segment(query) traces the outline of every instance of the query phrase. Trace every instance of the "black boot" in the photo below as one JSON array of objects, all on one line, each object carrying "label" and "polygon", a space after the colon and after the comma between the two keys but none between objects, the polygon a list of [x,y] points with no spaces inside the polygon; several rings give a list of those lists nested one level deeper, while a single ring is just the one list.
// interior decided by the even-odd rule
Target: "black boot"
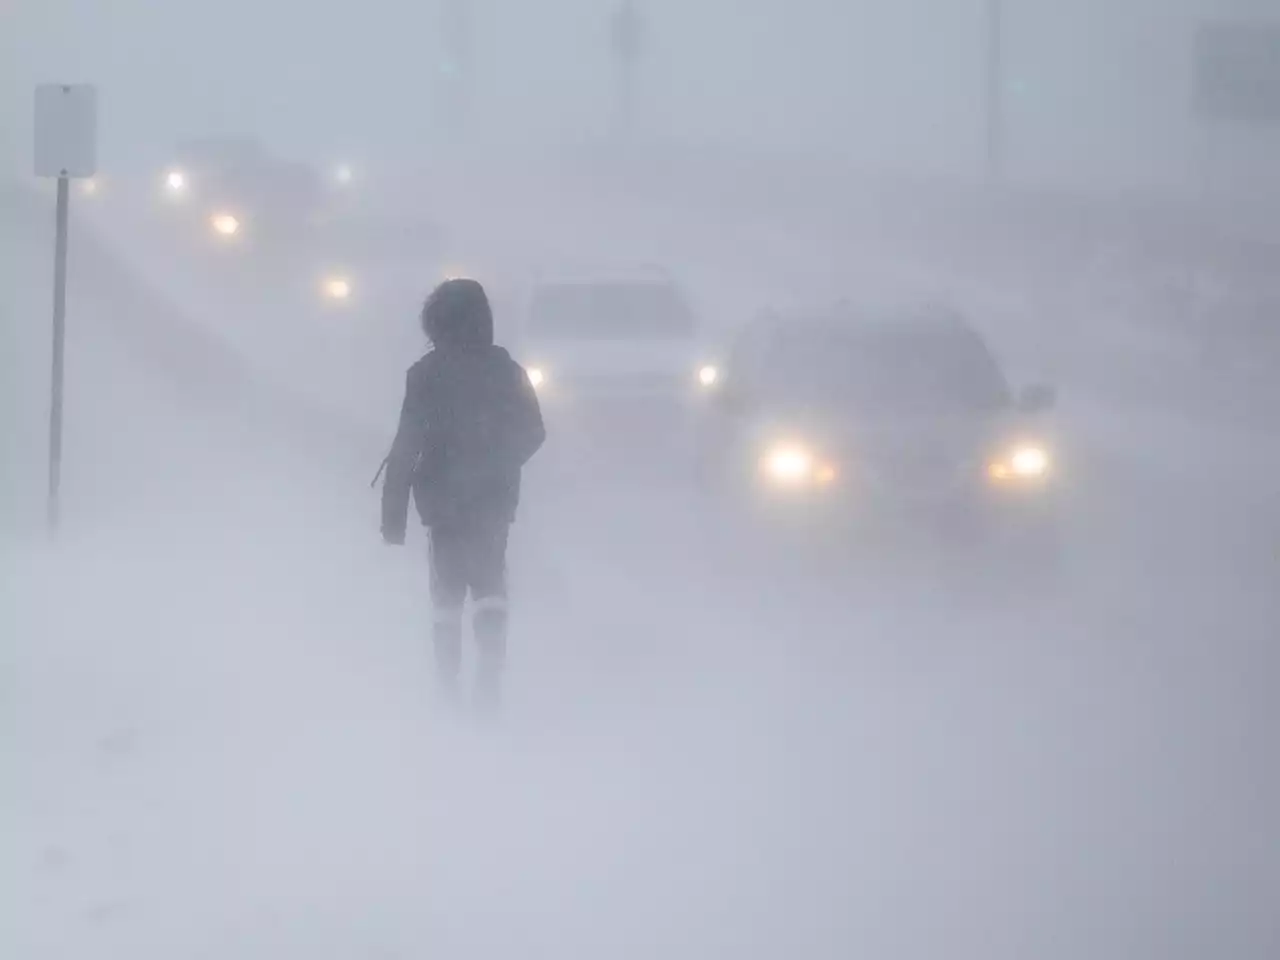
[{"label": "black boot", "polygon": [[495,710],[500,706],[502,697],[502,683],[506,660],[508,615],[506,601],[498,598],[485,598],[477,601],[473,615],[473,629],[478,651],[478,659],[473,696],[476,708],[483,711]]}]

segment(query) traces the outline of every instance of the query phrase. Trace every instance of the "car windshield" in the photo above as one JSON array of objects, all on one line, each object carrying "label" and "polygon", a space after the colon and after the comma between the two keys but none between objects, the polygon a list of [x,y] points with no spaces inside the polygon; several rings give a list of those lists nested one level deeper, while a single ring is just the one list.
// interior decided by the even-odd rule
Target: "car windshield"
[{"label": "car windshield", "polygon": [[967,329],[923,329],[906,326],[896,329],[887,324],[875,327],[792,331],[779,337],[771,354],[769,384],[774,394],[805,403],[852,405],[882,413],[920,413],[969,412],[998,409],[1010,403],[1009,387],[994,357],[977,334]]},{"label": "car windshield", "polygon": [[691,309],[678,290],[668,284],[646,283],[611,283],[605,284],[556,285],[541,288],[533,297],[526,327],[526,336],[537,339],[560,340],[656,340],[689,339],[695,334],[695,324]]}]

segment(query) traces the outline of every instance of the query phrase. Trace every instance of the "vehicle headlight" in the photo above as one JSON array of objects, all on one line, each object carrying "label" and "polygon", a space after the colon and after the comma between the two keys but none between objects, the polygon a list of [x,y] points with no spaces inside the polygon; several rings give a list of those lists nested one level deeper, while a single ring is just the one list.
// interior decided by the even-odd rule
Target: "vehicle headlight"
[{"label": "vehicle headlight", "polygon": [[835,467],[822,461],[809,447],[798,443],[783,443],[768,449],[760,460],[760,469],[767,480],[775,484],[784,486],[825,485],[835,481],[837,473]]},{"label": "vehicle headlight", "polygon": [[1051,461],[1048,451],[1040,444],[1022,444],[1013,448],[1004,456],[994,460],[988,464],[988,476],[994,480],[1027,480],[1043,478],[1049,472]]},{"label": "vehicle headlight", "polygon": [[174,169],[167,172],[165,176],[164,183],[166,192],[172,196],[176,196],[184,194],[188,187],[188,180],[186,174],[181,170]]},{"label": "vehicle headlight", "polygon": [[717,367],[713,365],[704,365],[698,371],[698,379],[700,384],[705,388],[709,388],[715,385],[719,379],[719,371]]},{"label": "vehicle headlight", "polygon": [[545,373],[540,367],[531,367],[527,369],[527,375],[530,383],[536,389],[541,387],[545,381]]},{"label": "vehicle headlight", "polygon": [[767,474],[774,480],[787,483],[793,483],[808,479],[814,468],[814,458],[807,449],[797,446],[786,446],[772,449],[765,458],[764,465]]},{"label": "vehicle headlight", "polygon": [[341,276],[333,276],[325,279],[322,285],[322,290],[325,297],[330,300],[343,301],[349,299],[352,293],[352,284],[348,278]]},{"label": "vehicle headlight", "polygon": [[232,237],[238,234],[241,228],[240,220],[235,216],[226,212],[214,214],[210,219],[210,225],[215,233],[224,237]]}]

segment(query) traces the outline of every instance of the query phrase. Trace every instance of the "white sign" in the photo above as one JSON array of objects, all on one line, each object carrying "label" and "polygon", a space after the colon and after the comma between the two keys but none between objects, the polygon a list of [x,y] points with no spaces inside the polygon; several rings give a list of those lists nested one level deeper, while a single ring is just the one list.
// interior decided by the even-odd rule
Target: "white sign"
[{"label": "white sign", "polygon": [[54,177],[87,178],[96,174],[97,132],[97,89],[91,85],[44,84],[37,86],[35,93],[35,174],[39,177]]}]

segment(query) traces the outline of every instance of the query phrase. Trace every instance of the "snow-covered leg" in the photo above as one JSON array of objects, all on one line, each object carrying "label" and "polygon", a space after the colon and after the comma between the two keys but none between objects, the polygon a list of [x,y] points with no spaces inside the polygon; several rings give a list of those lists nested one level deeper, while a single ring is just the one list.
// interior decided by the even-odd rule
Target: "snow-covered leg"
[{"label": "snow-covered leg", "polygon": [[453,530],[432,528],[429,535],[430,584],[433,612],[433,630],[432,637],[438,682],[442,693],[447,697],[456,694],[462,662],[462,642],[464,609],[467,595],[466,541]]},{"label": "snow-covered leg", "polygon": [[456,696],[462,661],[463,610],[458,607],[454,608],[437,609],[434,614],[432,638],[438,686],[446,696]]},{"label": "snow-covered leg", "polygon": [[500,705],[502,682],[506,659],[507,643],[508,608],[506,599],[502,597],[483,597],[476,600],[473,612],[473,630],[477,647],[478,657],[474,693],[475,705],[481,709],[493,709]]}]

